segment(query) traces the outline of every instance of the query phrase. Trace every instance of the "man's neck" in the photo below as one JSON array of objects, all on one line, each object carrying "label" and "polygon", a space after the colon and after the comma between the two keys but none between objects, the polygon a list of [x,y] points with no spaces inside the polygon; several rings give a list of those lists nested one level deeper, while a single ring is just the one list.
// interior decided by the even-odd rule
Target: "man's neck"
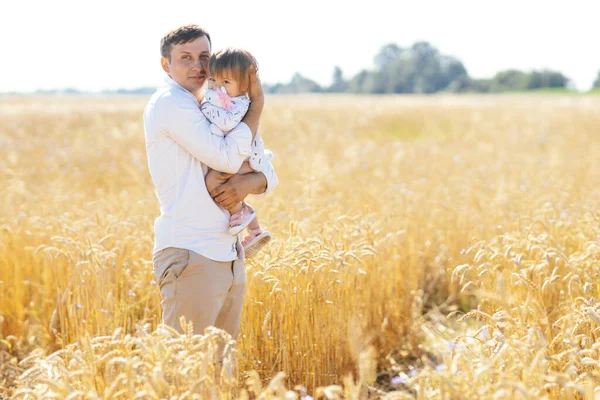
[{"label": "man's neck", "polygon": [[192,93],[196,99],[197,99],[198,103],[202,103],[204,96],[204,91],[201,89],[199,89],[196,93]]},{"label": "man's neck", "polygon": [[174,83],[183,89],[189,92],[190,93],[197,99],[198,103],[201,103],[203,100],[205,92],[204,92],[203,88],[198,89],[195,93],[190,91],[184,87],[172,78],[171,74],[167,74],[168,78]]}]

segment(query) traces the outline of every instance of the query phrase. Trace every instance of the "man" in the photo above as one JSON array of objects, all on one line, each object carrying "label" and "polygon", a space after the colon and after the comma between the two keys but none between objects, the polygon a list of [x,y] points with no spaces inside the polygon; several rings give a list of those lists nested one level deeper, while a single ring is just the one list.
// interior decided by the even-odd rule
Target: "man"
[{"label": "man", "polygon": [[[213,326],[225,330],[236,340],[239,333],[245,278],[243,249],[238,239],[228,233],[229,214],[225,209],[249,195],[271,192],[279,182],[271,164],[267,166],[264,173],[235,174],[250,153],[252,137],[256,134],[264,102],[264,95],[256,71],[251,74],[249,94],[252,103],[242,123],[224,137],[211,134],[209,122],[200,110],[198,102],[207,77],[211,46],[210,34],[196,25],[187,25],[169,32],[161,41],[161,65],[167,75],[165,83],[149,100],[144,113],[144,120],[147,154],[150,173],[160,205],[160,216],[155,220],[154,272],[160,289],[163,322],[181,332],[180,317],[193,322],[194,333],[202,333],[206,327]],[[223,183],[212,193],[208,193],[204,180],[209,168],[222,172]]]}]

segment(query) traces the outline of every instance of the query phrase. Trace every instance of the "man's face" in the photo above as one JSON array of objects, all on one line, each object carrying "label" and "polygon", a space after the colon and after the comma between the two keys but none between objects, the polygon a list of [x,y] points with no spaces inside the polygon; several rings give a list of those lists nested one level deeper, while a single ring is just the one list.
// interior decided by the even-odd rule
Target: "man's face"
[{"label": "man's face", "polygon": [[161,64],[165,72],[177,83],[195,95],[202,87],[206,80],[209,58],[210,60],[210,44],[206,35],[194,40],[194,41],[177,45],[173,45],[170,52],[171,56],[169,61],[166,57],[161,58]]}]

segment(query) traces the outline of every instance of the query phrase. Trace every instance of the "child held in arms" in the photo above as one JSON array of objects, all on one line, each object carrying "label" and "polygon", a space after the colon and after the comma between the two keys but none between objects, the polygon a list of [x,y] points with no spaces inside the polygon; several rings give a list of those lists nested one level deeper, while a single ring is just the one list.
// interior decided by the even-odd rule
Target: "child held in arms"
[{"label": "child held in arms", "polygon": [[[249,108],[250,101],[247,95],[249,87],[249,74],[250,68],[259,69],[254,57],[246,50],[229,48],[215,53],[211,56],[209,63],[209,71],[208,88],[201,107],[203,113],[211,123],[211,132],[216,135],[224,136],[238,125],[242,120]],[[250,258],[257,254],[271,239],[270,233],[262,229],[258,221],[256,213],[252,207],[245,202],[241,202],[228,209],[231,215],[229,227],[229,232],[233,235],[237,235],[247,228],[247,233],[241,242],[245,250],[246,258]],[[264,143],[257,131],[252,143],[252,149],[251,154],[237,173],[242,174],[256,171],[261,172],[263,167],[273,156],[272,152],[264,150]],[[209,170],[206,179],[206,185],[209,193],[223,182],[217,179],[218,171]]]}]

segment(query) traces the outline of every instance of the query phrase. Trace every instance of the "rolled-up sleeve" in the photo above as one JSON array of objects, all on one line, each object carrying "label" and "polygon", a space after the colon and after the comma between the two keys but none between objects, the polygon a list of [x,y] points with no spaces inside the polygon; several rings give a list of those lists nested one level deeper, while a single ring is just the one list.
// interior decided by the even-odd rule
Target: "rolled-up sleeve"
[{"label": "rolled-up sleeve", "polygon": [[165,95],[158,100],[154,111],[156,120],[160,125],[161,129],[177,143],[185,149],[194,157],[212,169],[222,172],[233,174],[237,173],[244,161],[250,154],[252,135],[247,124],[241,123],[225,136],[218,136],[211,133],[210,128],[210,123],[201,111],[196,101],[192,98]]},{"label": "rolled-up sleeve", "polygon": [[264,196],[268,194],[273,191],[279,182],[278,177],[273,166],[272,161],[272,156],[273,153],[265,149],[265,153],[269,152],[271,155],[269,158],[268,162],[266,162],[261,172],[263,173],[267,181],[267,187],[265,191],[261,194],[257,194],[256,196]]}]

